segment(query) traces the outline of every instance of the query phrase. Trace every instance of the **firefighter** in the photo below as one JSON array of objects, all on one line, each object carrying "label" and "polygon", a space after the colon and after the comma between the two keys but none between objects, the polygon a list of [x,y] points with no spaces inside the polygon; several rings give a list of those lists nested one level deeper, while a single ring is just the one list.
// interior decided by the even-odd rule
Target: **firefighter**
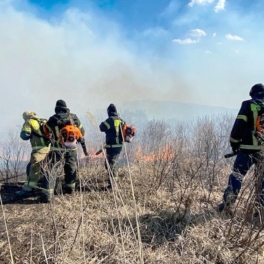
[{"label": "firefighter", "polygon": [[[228,185],[224,192],[223,198],[223,202],[218,206],[218,210],[221,212],[234,204],[241,188],[242,181],[245,176],[252,165],[258,166],[263,159],[261,156],[263,155],[263,147],[258,138],[256,132],[256,122],[259,115],[260,114],[261,104],[264,104],[264,88],[263,84],[259,83],[254,85],[251,89],[249,94],[252,99],[243,101],[240,109],[231,131],[230,140],[230,144],[233,151],[237,155],[233,166],[233,170],[229,177],[228,181]],[[258,202],[264,205],[264,195],[261,193],[258,198]],[[258,186],[262,189],[260,190],[264,189],[264,182],[262,182],[262,186]]]},{"label": "firefighter", "polygon": [[125,123],[125,121],[120,118],[117,112],[117,108],[114,104],[110,104],[107,109],[108,118],[103,122],[101,123],[99,127],[101,132],[105,132],[106,137],[105,142],[106,156],[105,167],[114,181],[118,181],[118,159],[122,150],[123,143],[122,132],[122,127]]},{"label": "firefighter", "polygon": [[48,154],[50,150],[50,143],[48,138],[45,134],[42,128],[42,123],[44,120],[39,118],[34,112],[30,111],[23,112],[24,123],[20,135],[21,139],[26,140],[30,140],[32,148],[31,156],[30,161],[27,166],[27,179],[23,186],[22,190],[15,192],[18,199],[28,198],[34,196],[34,189],[38,184],[39,181],[42,177],[42,164],[44,160]]},{"label": "firefighter", "polygon": [[79,119],[75,114],[71,113],[64,100],[57,100],[55,107],[55,114],[49,118],[46,124],[46,127],[50,134],[52,139],[51,144],[51,150],[49,156],[50,162],[51,164],[48,177],[45,177],[43,193],[41,197],[41,202],[51,202],[54,196],[54,189],[59,168],[59,164],[63,163],[64,170],[65,192],[69,194],[73,193],[75,189],[76,180],[77,176],[77,145],[69,146],[64,146],[60,140],[60,130],[64,127],[67,122],[69,122],[80,129],[82,136],[84,136],[85,131]]}]

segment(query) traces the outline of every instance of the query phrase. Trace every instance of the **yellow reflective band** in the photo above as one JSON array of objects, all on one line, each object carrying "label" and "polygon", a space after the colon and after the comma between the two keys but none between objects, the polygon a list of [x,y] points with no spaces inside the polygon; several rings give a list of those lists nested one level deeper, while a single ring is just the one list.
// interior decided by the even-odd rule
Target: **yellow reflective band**
[{"label": "yellow reflective band", "polygon": [[235,139],[230,137],[230,142],[239,143],[240,141],[241,140],[237,140]]},{"label": "yellow reflective band", "polygon": [[102,122],[106,125],[107,129],[110,129],[110,126],[106,121]]},{"label": "yellow reflective band", "polygon": [[75,187],[75,183],[69,183],[71,184],[66,184],[66,187],[74,188]]},{"label": "yellow reflective band", "polygon": [[31,128],[27,126],[25,126],[22,128],[22,132],[23,131],[27,133],[31,133]]},{"label": "yellow reflective band", "polygon": [[264,146],[260,146],[246,145],[240,145],[240,149],[244,149],[255,150],[264,150]]},{"label": "yellow reflective band", "polygon": [[64,151],[65,152],[66,151],[77,150],[77,147],[71,148],[64,148],[66,147],[62,148],[56,147],[51,146],[50,150],[53,151]]},{"label": "yellow reflective band", "polygon": [[33,187],[35,187],[37,184],[37,182],[29,181],[25,181],[24,186]]},{"label": "yellow reflective band", "polygon": [[121,147],[124,145],[120,144],[116,144],[112,145],[106,145],[103,147],[108,148],[114,148]]},{"label": "yellow reflective band", "polygon": [[55,128],[55,133],[57,138],[59,138],[59,127],[57,125]]},{"label": "yellow reflective band", "polygon": [[261,110],[261,109],[260,105],[252,103],[251,106],[251,111],[253,112],[257,112]]},{"label": "yellow reflective band", "polygon": [[79,130],[80,129],[83,127],[81,123],[79,126]]},{"label": "yellow reflective band", "polygon": [[121,122],[121,120],[114,120],[114,125],[115,127],[119,127]]},{"label": "yellow reflective band", "polygon": [[54,189],[46,189],[42,188],[42,192],[45,194],[50,195],[48,194],[53,194],[54,193]]},{"label": "yellow reflective band", "polygon": [[240,149],[255,150],[264,150],[264,146],[260,146],[246,145],[240,145]]},{"label": "yellow reflective band", "polygon": [[254,146],[259,146],[259,143],[255,135],[254,134],[256,133],[252,133],[252,141]]},{"label": "yellow reflective band", "polygon": [[117,119],[115,121],[114,119],[114,124],[116,132],[116,144],[120,144],[119,137],[119,130],[121,122],[121,120]]},{"label": "yellow reflective band", "polygon": [[247,121],[247,116],[245,115],[239,115],[238,114],[237,119],[244,120],[246,123]]},{"label": "yellow reflective band", "polygon": [[42,146],[34,146],[33,145],[32,150],[36,150],[41,149],[44,147]]}]

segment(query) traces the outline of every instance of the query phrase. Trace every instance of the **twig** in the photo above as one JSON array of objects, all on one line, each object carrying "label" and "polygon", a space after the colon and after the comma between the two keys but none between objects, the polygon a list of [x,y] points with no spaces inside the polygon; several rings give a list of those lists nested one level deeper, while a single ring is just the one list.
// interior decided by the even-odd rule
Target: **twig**
[{"label": "twig", "polygon": [[10,240],[9,235],[7,224],[6,220],[5,213],[4,209],[1,194],[0,197],[1,206],[3,214],[3,215],[5,226],[6,231],[7,235],[7,237],[9,248],[11,260],[11,264],[15,263],[14,262],[12,251]]}]

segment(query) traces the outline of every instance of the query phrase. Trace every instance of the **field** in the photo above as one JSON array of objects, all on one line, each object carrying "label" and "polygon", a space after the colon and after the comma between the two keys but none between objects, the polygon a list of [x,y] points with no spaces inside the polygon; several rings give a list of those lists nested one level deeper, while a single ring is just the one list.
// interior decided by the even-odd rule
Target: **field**
[{"label": "field", "polygon": [[[216,209],[221,200],[232,167],[233,159],[224,159],[223,154],[227,149],[228,140],[222,138],[227,129],[219,118],[218,126],[206,119],[194,124],[193,130],[177,126],[178,130],[164,129],[164,122],[153,121],[142,134],[158,129],[154,132],[155,137],[136,141],[125,149],[121,158],[120,179],[111,189],[105,188],[104,181],[107,177],[103,164],[103,159],[91,159],[89,163],[79,165],[79,186],[73,195],[57,194],[52,204],[38,204],[35,197],[22,201],[12,201],[13,192],[21,187],[20,177],[8,180],[3,171],[2,177],[1,196],[0,263],[103,263],[107,264],[122,263],[193,263],[216,263],[220,264],[233,263],[264,263],[263,247],[263,210],[254,206],[257,178],[253,168],[244,180],[242,189],[237,201],[232,209],[220,214]],[[259,209],[258,217],[253,215]]]}]

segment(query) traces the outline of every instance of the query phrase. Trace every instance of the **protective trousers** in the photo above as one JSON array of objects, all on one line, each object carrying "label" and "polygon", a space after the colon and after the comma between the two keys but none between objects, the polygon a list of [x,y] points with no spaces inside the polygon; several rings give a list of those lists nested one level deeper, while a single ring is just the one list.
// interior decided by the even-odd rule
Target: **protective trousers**
[{"label": "protective trousers", "polygon": [[[111,148],[106,148],[106,158],[107,158],[105,162],[105,166],[106,170],[108,170],[110,177],[114,177],[116,180],[118,177],[118,159],[122,150],[122,147],[113,147]],[[108,165],[109,163],[109,167]]]},{"label": "protective trousers", "polygon": [[252,154],[247,153],[240,150],[237,155],[236,159],[233,166],[233,171],[230,175],[228,181],[228,185],[224,192],[223,198],[224,202],[228,205],[233,204],[236,200],[241,188],[242,182],[244,177],[247,173],[250,168],[255,164],[256,168],[255,169],[255,177],[258,177],[258,179],[255,179],[260,186],[256,186],[256,191],[258,188],[258,195],[257,200],[264,206],[264,196],[262,191],[264,188],[264,166],[262,165],[263,161],[263,157],[264,153],[260,152],[256,152]]},{"label": "protective trousers", "polygon": [[25,183],[24,184],[23,189],[27,191],[30,191],[37,185],[39,181],[42,177],[42,171],[41,171],[44,164],[43,163],[48,154],[50,150],[50,147],[44,147],[40,149],[32,151],[31,155],[30,162],[27,166],[27,179]]},{"label": "protective trousers", "polygon": [[52,199],[54,195],[54,190],[57,178],[61,175],[61,168],[63,165],[64,177],[66,188],[70,189],[69,193],[70,192],[74,191],[77,174],[77,153],[76,149],[64,149],[61,151],[50,151],[49,158],[50,165],[44,181],[43,182],[43,189],[44,187],[43,193],[45,197],[48,201]]}]

